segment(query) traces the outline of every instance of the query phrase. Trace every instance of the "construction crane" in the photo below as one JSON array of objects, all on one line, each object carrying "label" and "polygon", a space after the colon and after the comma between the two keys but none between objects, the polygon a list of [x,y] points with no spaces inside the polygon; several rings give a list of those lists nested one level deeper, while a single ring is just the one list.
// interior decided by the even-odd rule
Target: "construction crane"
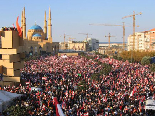
[{"label": "construction crane", "polygon": [[[72,40],[77,38],[72,38],[70,37],[69,36],[68,41],[72,41],[70,42],[74,41]],[[70,44],[72,43],[68,42],[68,48],[70,51]]]},{"label": "construction crane", "polygon": [[134,10],[133,13],[133,15],[126,16],[122,18],[122,19],[130,17],[133,17],[133,50],[135,50],[135,16],[137,15],[141,15],[142,13],[141,12],[137,14],[136,15]]},{"label": "construction crane", "polygon": [[[64,34],[64,47],[66,45],[65,40],[66,36],[71,36],[69,35]],[[61,37],[61,36],[60,35],[60,37]]]},{"label": "construction crane", "polygon": [[92,25],[105,26],[122,26],[123,28],[123,50],[125,50],[125,23],[123,21],[123,25],[117,25],[105,24],[90,24],[88,25]]},{"label": "construction crane", "polygon": [[87,41],[88,35],[92,35],[93,34],[85,33],[77,33],[80,34],[87,35],[86,41]]},{"label": "construction crane", "polygon": [[110,39],[112,37],[116,37],[115,36],[111,36],[109,32],[109,35],[108,36],[104,36],[109,38],[108,40],[109,44],[108,48],[110,48]]},{"label": "construction crane", "polygon": [[72,40],[77,38],[73,38],[69,37],[68,40],[71,41],[69,40],[74,41]]}]

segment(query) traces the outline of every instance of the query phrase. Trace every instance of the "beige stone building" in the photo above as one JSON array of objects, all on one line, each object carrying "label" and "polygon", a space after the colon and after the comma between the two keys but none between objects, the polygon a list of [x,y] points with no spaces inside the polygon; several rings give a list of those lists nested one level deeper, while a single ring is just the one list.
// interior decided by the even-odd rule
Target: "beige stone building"
[{"label": "beige stone building", "polygon": [[61,51],[65,50],[72,51],[88,51],[89,47],[88,43],[83,41],[68,41],[67,43],[66,41],[64,45],[64,42],[61,42],[59,45],[59,47]]},{"label": "beige stone building", "polygon": [[[25,10],[25,6],[23,12],[22,10],[21,26],[23,32],[24,46],[25,53],[28,54],[32,55],[33,54],[38,54],[42,52],[51,53],[57,54],[59,50],[59,42],[53,42],[52,39],[52,32],[51,15],[51,11],[49,7],[48,23],[48,26],[47,25],[46,16],[46,12],[45,10],[44,23],[44,29],[43,29],[38,25],[36,24],[31,27],[28,31],[27,34],[27,38],[26,35],[26,23]],[[48,29],[46,28],[48,27]],[[48,34],[48,36],[46,35]],[[48,33],[47,32],[48,30]]]},{"label": "beige stone building", "polygon": [[18,31],[14,30],[9,30],[7,31],[0,31],[0,40],[1,45],[0,50],[0,54],[2,55],[2,59],[0,59],[0,74],[3,74],[3,84],[1,80],[0,83],[0,85],[9,84],[12,82],[20,82],[20,69],[24,67],[24,63],[23,59],[25,58],[24,49],[23,37],[20,37],[18,33]]},{"label": "beige stone building", "polygon": [[[111,42],[110,47],[109,49],[109,43],[107,42],[101,42],[99,45],[98,53],[99,52],[101,54],[106,54],[106,55],[119,53],[123,50],[122,47],[123,49],[123,44],[120,42]],[[125,47],[126,49],[126,45],[125,43]]]}]

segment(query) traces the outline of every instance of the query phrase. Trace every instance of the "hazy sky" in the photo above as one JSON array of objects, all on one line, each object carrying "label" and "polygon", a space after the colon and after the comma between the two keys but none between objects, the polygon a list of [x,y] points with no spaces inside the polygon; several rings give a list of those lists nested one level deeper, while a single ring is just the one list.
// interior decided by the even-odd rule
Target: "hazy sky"
[{"label": "hazy sky", "polygon": [[136,25],[141,26],[135,30],[138,31],[144,31],[149,30],[155,27],[155,0],[1,0],[0,5],[0,27],[10,26],[14,23],[15,24],[17,16],[20,16],[24,6],[25,6],[26,16],[26,28],[27,30],[36,23],[43,28],[44,24],[44,12],[46,9],[48,19],[48,13],[49,7],[51,8],[52,24],[52,29],[53,41],[58,42],[63,41],[63,37],[59,37],[65,33],[69,35],[79,41],[85,39],[87,35],[82,35],[77,33],[88,33],[93,34],[88,37],[98,38],[100,42],[107,42],[109,38],[105,38],[105,35],[108,35],[109,31],[114,37],[110,39],[113,41],[122,42],[123,31],[122,27],[118,27],[96,26],[91,26],[88,24],[92,23],[99,24],[97,23],[104,24],[122,24],[123,21],[130,27],[126,27],[126,41],[128,35],[132,34],[132,26],[133,22],[132,18],[121,19],[125,16],[132,15],[134,10],[137,13],[141,12],[144,14],[136,16]]}]

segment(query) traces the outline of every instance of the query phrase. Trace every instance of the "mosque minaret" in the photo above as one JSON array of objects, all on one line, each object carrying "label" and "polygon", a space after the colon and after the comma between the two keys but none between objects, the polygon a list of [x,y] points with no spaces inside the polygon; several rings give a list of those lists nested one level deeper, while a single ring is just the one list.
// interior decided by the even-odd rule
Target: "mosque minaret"
[{"label": "mosque minaret", "polygon": [[25,11],[25,6],[23,12],[23,18],[22,16],[23,22],[22,28],[23,30],[23,38],[26,39],[26,24]]},{"label": "mosque minaret", "polygon": [[46,10],[45,12],[45,16],[44,19],[45,17],[44,22],[44,30],[45,38],[47,38],[47,27],[46,14]]},{"label": "mosque minaret", "polygon": [[49,7],[49,11],[48,24],[48,38],[49,42],[52,42],[52,30],[51,17],[51,11]]}]

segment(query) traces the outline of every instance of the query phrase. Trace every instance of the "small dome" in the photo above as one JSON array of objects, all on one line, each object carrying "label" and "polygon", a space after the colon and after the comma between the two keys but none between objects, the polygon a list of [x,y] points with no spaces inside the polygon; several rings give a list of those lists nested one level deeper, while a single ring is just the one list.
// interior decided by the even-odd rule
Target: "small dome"
[{"label": "small dome", "polygon": [[41,37],[41,35],[39,34],[35,34],[31,37]]},{"label": "small dome", "polygon": [[38,25],[34,25],[29,29],[36,30],[42,30],[42,28]]}]

